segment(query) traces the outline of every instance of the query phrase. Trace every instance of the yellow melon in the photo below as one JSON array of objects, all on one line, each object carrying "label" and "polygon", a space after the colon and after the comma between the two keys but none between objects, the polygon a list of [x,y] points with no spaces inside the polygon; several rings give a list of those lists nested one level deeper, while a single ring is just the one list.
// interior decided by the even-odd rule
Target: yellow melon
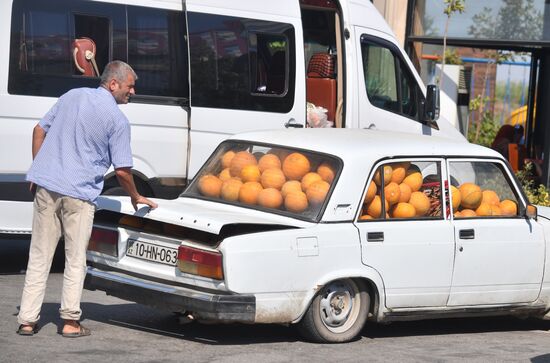
[{"label": "yellow melon", "polygon": [[373,218],[373,217],[367,214],[363,214],[365,215],[361,215],[359,218],[359,220],[372,220]]},{"label": "yellow melon", "polygon": [[406,173],[408,166],[406,163],[393,163],[392,166],[393,171],[392,173],[391,182],[398,184],[402,183],[406,175]]},{"label": "yellow melon", "polygon": [[218,176],[220,179],[220,180],[224,181],[229,179],[231,178],[230,169],[228,168],[226,168],[222,170]]},{"label": "yellow melon", "polygon": [[228,168],[230,167],[230,163],[234,156],[235,156],[235,152],[231,150],[230,150],[223,154],[221,161],[222,167],[223,169]]},{"label": "yellow melon", "polygon": [[389,165],[384,165],[383,167],[379,167],[376,171],[374,176],[373,179],[377,186],[381,186],[381,179],[380,170],[383,168],[384,185],[388,185],[391,182],[393,171],[392,167]]},{"label": "yellow melon", "polygon": [[424,193],[420,192],[412,192],[409,201],[409,203],[415,208],[416,212],[416,216],[424,216],[429,212],[430,208],[430,201],[429,199]]},{"label": "yellow melon", "polygon": [[500,203],[500,199],[496,192],[492,190],[483,190],[482,193],[482,203],[487,203],[493,205],[497,205]]},{"label": "yellow melon", "polygon": [[416,210],[414,206],[412,204],[404,202],[398,202],[392,210],[391,214],[393,218],[411,218],[416,216]]},{"label": "yellow melon", "polygon": [[415,170],[417,169],[413,168],[410,168],[407,172],[405,178],[403,179],[403,183],[407,184],[411,189],[412,192],[415,192],[421,189],[423,179],[421,173]]},{"label": "yellow melon", "polygon": [[244,167],[248,165],[257,165],[257,161],[254,155],[247,151],[238,151],[231,160],[230,165],[230,172],[232,176],[240,177],[241,172]]},{"label": "yellow melon", "polygon": [[259,160],[258,165],[260,172],[264,172],[266,170],[270,168],[281,168],[281,162],[278,156],[274,154],[264,154]]},{"label": "yellow melon", "polygon": [[274,188],[266,188],[259,192],[257,201],[259,205],[264,207],[271,208],[276,208],[274,209],[280,208],[283,202],[283,198],[280,191]]},{"label": "yellow melon", "polygon": [[296,180],[292,180],[284,183],[282,187],[281,186],[281,191],[283,198],[287,198],[286,197],[289,192],[296,191],[302,191],[301,186],[301,182]]},{"label": "yellow melon", "polygon": [[385,198],[391,206],[392,205],[398,203],[400,198],[401,190],[398,184],[394,182],[390,182],[384,189],[384,192]]},{"label": "yellow melon", "polygon": [[[373,199],[369,204],[367,208],[367,214],[374,218],[380,218],[382,215],[382,208],[381,199],[379,195],[376,195]],[[386,211],[387,210],[389,209],[389,205],[387,201],[384,201]]]},{"label": "yellow melon", "polygon": [[284,160],[282,165],[282,169],[285,175],[288,180],[300,180],[304,175],[310,171],[311,166],[309,161],[307,157],[300,153],[294,152],[287,156]]},{"label": "yellow melon", "polygon": [[261,175],[260,182],[264,188],[272,188],[279,189],[283,186],[286,181],[285,175],[281,169],[277,168],[269,168],[264,171]]},{"label": "yellow melon", "polygon": [[311,184],[316,181],[323,180],[321,176],[318,173],[314,172],[309,172],[302,177],[301,181],[301,185],[302,191],[304,191],[305,192],[310,185]]},{"label": "yellow melon", "polygon": [[477,215],[475,211],[470,209],[464,209],[460,211],[460,217],[465,218],[476,217]]},{"label": "yellow melon", "polygon": [[481,202],[475,211],[476,215],[481,216],[490,216],[492,215],[492,211],[491,204],[485,202]]},{"label": "yellow melon", "polygon": [[199,191],[202,195],[210,197],[214,197],[218,198],[220,196],[222,184],[223,182],[217,177],[213,175],[209,174],[203,176],[199,179],[198,186]]},{"label": "yellow melon", "polygon": [[256,165],[247,165],[242,168],[240,175],[241,180],[244,182],[259,182],[260,180],[261,173],[259,167]]},{"label": "yellow melon", "polygon": [[452,185],[451,184],[450,188],[452,200],[452,204],[453,210],[457,210],[460,205],[461,201],[461,197],[460,190],[454,186]]},{"label": "yellow melon", "polygon": [[317,173],[321,176],[321,178],[330,184],[334,180],[335,176],[335,172],[331,166],[330,165],[326,163],[322,163],[317,169]]},{"label": "yellow melon", "polygon": [[513,216],[517,215],[517,204],[513,201],[508,199],[504,199],[506,200],[501,201],[499,205],[500,206],[501,214],[504,216]]},{"label": "yellow melon", "polygon": [[377,192],[377,188],[376,184],[372,181],[371,181],[368,188],[367,192],[364,199],[364,204],[366,204],[370,203],[373,199]]},{"label": "yellow melon", "polygon": [[242,181],[236,178],[231,178],[223,182],[221,189],[221,195],[222,199],[229,201],[237,201],[239,198],[239,193],[240,189],[243,184]]},{"label": "yellow melon", "polygon": [[502,214],[502,213],[501,209],[499,205],[491,205],[491,215],[494,216],[501,216]]},{"label": "yellow melon", "polygon": [[408,184],[402,183],[400,185],[399,183],[400,193],[400,197],[398,201],[399,202],[408,202],[412,193],[411,187]]},{"label": "yellow melon", "polygon": [[239,193],[239,201],[244,204],[255,205],[257,202],[259,192],[263,189],[262,185],[257,182],[245,182],[241,187]]},{"label": "yellow melon", "polygon": [[294,213],[300,213],[304,211],[308,206],[308,202],[307,197],[305,193],[301,191],[290,191],[284,198],[284,204],[286,209]]},{"label": "yellow melon", "polygon": [[461,206],[466,209],[472,209],[474,210],[478,208],[481,202],[482,198],[482,193],[480,187],[473,183],[464,183],[458,187],[461,195]]},{"label": "yellow melon", "polygon": [[310,204],[314,205],[318,205],[323,203],[330,188],[330,184],[323,180],[318,181],[314,182],[310,185],[306,191],[306,195]]}]

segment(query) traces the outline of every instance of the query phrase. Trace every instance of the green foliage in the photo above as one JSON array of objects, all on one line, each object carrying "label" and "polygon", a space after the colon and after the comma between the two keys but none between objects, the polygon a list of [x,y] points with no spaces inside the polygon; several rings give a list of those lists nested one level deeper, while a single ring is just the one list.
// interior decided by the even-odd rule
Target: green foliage
[{"label": "green foliage", "polygon": [[479,95],[471,100],[469,106],[470,111],[482,111],[481,119],[478,122],[480,123],[478,132],[478,127],[469,127],[468,132],[468,141],[484,146],[489,147],[493,141],[498,131],[501,126],[499,122],[494,119],[489,111],[483,110],[482,105],[490,100],[490,98]]},{"label": "green foliage", "polygon": [[[448,49],[446,49],[445,54],[445,63],[451,65],[461,65],[464,63],[463,62],[456,49],[452,50]],[[441,56],[439,54],[439,61],[441,60]]]},{"label": "green foliage", "polygon": [[465,9],[464,0],[444,0],[445,8],[444,7],[444,12],[449,18],[453,13],[457,12],[462,13]]},{"label": "green foliage", "polygon": [[550,206],[550,192],[548,188],[542,184],[536,185],[535,180],[534,166],[532,163],[528,163],[524,166],[523,170],[519,170],[516,175],[522,186],[530,203],[537,205],[544,206]]}]

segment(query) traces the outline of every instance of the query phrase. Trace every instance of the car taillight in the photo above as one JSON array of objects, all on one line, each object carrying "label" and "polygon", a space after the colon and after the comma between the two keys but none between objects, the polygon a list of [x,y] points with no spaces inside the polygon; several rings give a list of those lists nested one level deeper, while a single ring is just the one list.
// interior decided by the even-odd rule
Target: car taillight
[{"label": "car taillight", "polygon": [[108,229],[97,227],[93,227],[90,239],[88,246],[88,250],[116,257],[118,257],[118,244],[119,234],[117,230]]},{"label": "car taillight", "polygon": [[178,251],[178,268],[183,272],[216,279],[223,280],[222,256],[221,253],[203,250],[186,246],[179,246]]}]

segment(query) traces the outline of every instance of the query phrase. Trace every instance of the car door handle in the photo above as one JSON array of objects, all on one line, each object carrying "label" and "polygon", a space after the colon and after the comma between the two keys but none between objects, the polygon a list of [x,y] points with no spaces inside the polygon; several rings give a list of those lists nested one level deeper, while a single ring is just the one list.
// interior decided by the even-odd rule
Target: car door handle
[{"label": "car door handle", "polygon": [[303,128],[303,125],[297,122],[294,118],[291,118],[284,124],[285,128]]},{"label": "car door handle", "polygon": [[474,229],[465,229],[459,231],[459,238],[462,239],[473,239],[475,238],[475,234]]},{"label": "car door handle", "polygon": [[372,242],[383,242],[384,240],[384,233],[382,232],[368,232],[367,235],[367,241]]}]

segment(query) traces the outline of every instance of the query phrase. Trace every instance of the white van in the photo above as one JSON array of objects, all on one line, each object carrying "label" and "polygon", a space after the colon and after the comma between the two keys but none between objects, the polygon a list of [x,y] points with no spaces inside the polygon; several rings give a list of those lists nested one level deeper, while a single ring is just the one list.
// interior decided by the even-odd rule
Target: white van
[{"label": "white van", "polygon": [[[260,1],[182,0],[8,0],[0,2],[0,47],[6,55],[0,61],[0,233],[30,233],[32,206],[25,175],[31,163],[31,129],[64,92],[72,88],[98,85],[97,75],[110,60],[119,59],[131,64],[139,76],[136,95],[128,105],[121,106],[132,125],[132,145],[134,156],[134,177],[141,194],[164,198],[175,198],[221,140],[234,133],[252,130],[306,126],[306,101],[327,109],[328,120],[337,128],[373,128],[443,136],[459,139],[464,138],[444,120],[436,124],[435,102],[425,102],[438,94],[433,87],[427,96],[420,78],[384,20],[369,0],[282,0],[275,2]],[[77,64],[79,54],[76,40],[93,41],[89,59],[95,61],[98,70],[89,72]],[[105,194],[121,192],[113,173],[106,174]]]}]

